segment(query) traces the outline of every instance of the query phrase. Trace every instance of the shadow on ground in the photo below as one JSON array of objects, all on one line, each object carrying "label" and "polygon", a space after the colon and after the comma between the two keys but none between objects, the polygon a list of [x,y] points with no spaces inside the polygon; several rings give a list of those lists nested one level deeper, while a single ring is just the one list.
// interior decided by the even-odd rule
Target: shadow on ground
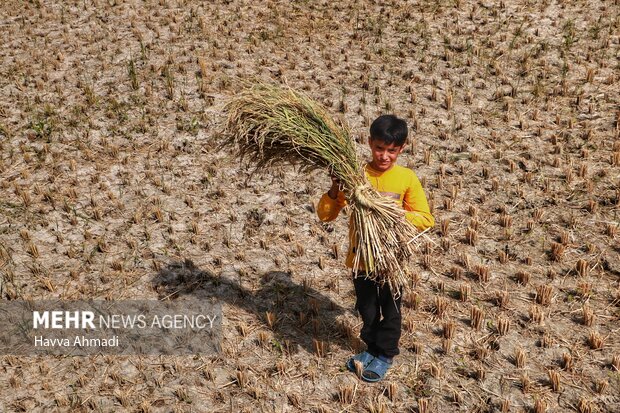
[{"label": "shadow on ground", "polygon": [[[233,272],[218,274],[197,268],[190,259],[183,262],[171,262],[157,274],[152,281],[160,299],[175,299],[188,294],[207,299],[212,298],[255,315],[255,319],[248,321],[248,331],[252,331],[255,322],[261,323],[265,330],[271,329],[275,334],[271,344],[294,354],[300,346],[310,353],[316,353],[321,341],[326,346],[325,351],[336,346],[349,350],[354,350],[360,345],[353,326],[346,326],[338,317],[351,309],[346,309],[309,285],[300,285],[293,282],[289,273],[277,271],[269,272],[262,275],[254,287],[248,288],[241,285],[239,273]],[[267,312],[274,313],[276,321],[271,328],[268,321]],[[234,320],[238,315],[233,312],[228,315],[224,309],[224,317]]]}]

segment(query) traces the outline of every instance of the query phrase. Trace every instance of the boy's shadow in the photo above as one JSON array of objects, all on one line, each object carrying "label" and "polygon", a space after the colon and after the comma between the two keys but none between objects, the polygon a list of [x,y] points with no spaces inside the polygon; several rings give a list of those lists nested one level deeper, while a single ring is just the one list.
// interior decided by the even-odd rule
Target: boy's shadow
[{"label": "boy's shadow", "polygon": [[[237,307],[255,315],[264,328],[273,330],[275,340],[271,345],[295,353],[300,345],[310,353],[327,352],[331,344],[346,348],[360,344],[352,326],[348,326],[336,318],[347,310],[309,285],[299,285],[294,283],[287,272],[274,271],[266,273],[261,277],[256,288],[248,289],[240,284],[240,274],[231,272],[220,275],[196,267],[190,259],[183,262],[172,262],[160,271],[151,281],[160,298],[173,300],[183,295],[191,294],[198,298],[213,298],[222,303]],[[246,332],[239,327],[241,336],[253,332],[250,326],[246,326]],[[273,313],[275,320],[270,328],[267,312]],[[223,316],[227,318],[225,310]]]}]

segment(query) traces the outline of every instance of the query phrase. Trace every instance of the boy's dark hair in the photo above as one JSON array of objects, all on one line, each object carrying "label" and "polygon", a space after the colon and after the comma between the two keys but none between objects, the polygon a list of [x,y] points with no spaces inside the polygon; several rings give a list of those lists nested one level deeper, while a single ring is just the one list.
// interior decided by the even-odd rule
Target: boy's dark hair
[{"label": "boy's dark hair", "polygon": [[393,144],[396,146],[403,146],[407,139],[408,131],[406,122],[394,115],[382,115],[375,119],[370,126],[370,131],[371,139],[375,140],[376,139],[383,141],[388,145]]}]

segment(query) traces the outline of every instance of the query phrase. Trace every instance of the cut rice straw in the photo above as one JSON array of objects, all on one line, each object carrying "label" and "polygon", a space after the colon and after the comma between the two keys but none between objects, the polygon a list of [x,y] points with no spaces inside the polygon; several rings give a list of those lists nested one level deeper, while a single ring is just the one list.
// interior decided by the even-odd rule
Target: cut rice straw
[{"label": "cut rice straw", "polygon": [[249,159],[257,171],[277,163],[298,164],[302,170],[327,169],[329,173],[340,181],[342,189],[351,208],[352,242],[355,247],[355,256],[353,266],[355,273],[365,272],[366,276],[381,284],[388,284],[394,296],[398,297],[409,285],[406,265],[418,246],[418,230],[406,220],[404,210],[390,199],[382,196],[368,183],[363,167],[357,157],[354,143],[346,126],[341,122],[334,121],[324,108],[309,98],[288,88],[262,84],[257,84],[242,91],[224,106],[227,117],[224,146],[233,146],[241,159]]}]

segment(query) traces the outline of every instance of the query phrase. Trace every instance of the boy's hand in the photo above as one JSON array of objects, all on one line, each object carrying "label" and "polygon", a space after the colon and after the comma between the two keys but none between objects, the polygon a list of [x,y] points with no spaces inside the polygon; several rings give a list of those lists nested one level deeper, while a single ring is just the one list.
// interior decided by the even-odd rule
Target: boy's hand
[{"label": "boy's hand", "polygon": [[340,186],[340,180],[334,176],[330,175],[332,181],[332,185],[329,190],[328,192],[328,196],[333,199],[337,198]]}]

